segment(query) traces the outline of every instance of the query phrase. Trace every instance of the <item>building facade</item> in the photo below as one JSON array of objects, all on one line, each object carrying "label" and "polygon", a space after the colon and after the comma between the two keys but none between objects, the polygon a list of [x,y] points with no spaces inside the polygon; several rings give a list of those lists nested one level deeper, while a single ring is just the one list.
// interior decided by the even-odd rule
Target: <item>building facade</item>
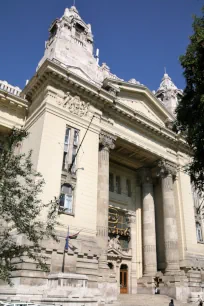
[{"label": "building facade", "polygon": [[[29,134],[22,147],[23,153],[33,149],[32,159],[35,169],[42,173],[46,183],[41,200],[46,203],[55,197],[59,198],[59,205],[63,212],[60,218],[61,225],[56,229],[60,239],[60,243],[44,240],[41,251],[49,258],[50,273],[39,271],[32,262],[24,260],[13,275],[14,288],[8,288],[5,284],[1,284],[0,291],[1,296],[35,297],[38,301],[57,301],[52,293],[56,284],[65,284],[64,279],[70,275],[79,275],[86,283],[88,295],[82,295],[91,303],[107,303],[116,299],[118,294],[154,293],[155,285],[159,287],[161,293],[185,301],[202,292],[204,275],[204,247],[202,218],[195,208],[199,200],[192,188],[189,176],[182,169],[190,160],[188,147],[180,135],[175,134],[172,130],[175,108],[182,93],[165,73],[159,88],[155,93],[134,79],[127,82],[112,74],[106,64],[99,65],[99,51],[93,52],[93,38],[91,26],[83,21],[75,7],[66,9],[62,18],[54,20],[50,28],[50,36],[46,44],[45,52],[37,67],[37,71],[22,91],[4,82],[0,82],[0,132],[9,132],[13,126],[19,127],[24,126]],[[80,231],[78,238],[70,242],[70,247],[65,257],[64,275],[62,271],[64,244],[68,226],[71,234]],[[71,291],[66,291],[66,284],[57,291],[61,297],[72,299]]]}]

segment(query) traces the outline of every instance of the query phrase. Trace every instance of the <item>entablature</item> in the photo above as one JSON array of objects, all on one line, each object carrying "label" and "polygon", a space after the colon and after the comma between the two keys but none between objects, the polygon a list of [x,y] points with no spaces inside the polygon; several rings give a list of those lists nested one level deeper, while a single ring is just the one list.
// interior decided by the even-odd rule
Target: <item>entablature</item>
[{"label": "entablature", "polygon": [[[89,82],[80,76],[49,60],[46,60],[24,89],[22,93],[31,103],[42,90],[45,81],[51,82],[62,89],[65,93],[69,89],[73,92],[88,99],[90,103],[103,112],[108,112],[109,116],[111,117],[117,114],[126,120],[130,121],[134,124],[139,125],[153,135],[156,135],[160,137],[165,141],[171,142],[174,147],[178,147],[185,152],[189,152],[189,149],[185,141],[178,135],[174,133],[171,129],[161,125],[142,114],[122,103],[120,101],[115,93],[107,91],[100,86]],[[115,82],[118,86],[123,89],[127,87],[130,90],[139,93],[145,94],[146,98],[152,99],[150,100],[158,109],[158,110],[162,115],[165,120],[173,121],[173,117],[148,89],[144,85],[131,84],[121,81],[115,81]],[[110,82],[114,82],[114,81],[110,80]]]}]

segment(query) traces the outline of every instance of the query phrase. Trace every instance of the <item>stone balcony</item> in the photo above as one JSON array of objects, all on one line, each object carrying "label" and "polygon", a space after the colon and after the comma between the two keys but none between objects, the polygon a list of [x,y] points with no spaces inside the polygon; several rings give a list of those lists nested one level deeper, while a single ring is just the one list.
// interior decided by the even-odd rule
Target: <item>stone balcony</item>
[{"label": "stone balcony", "polygon": [[19,87],[15,87],[7,83],[9,82],[5,81],[1,81],[0,79],[0,90],[2,90],[7,92],[16,96],[20,96],[21,90]]}]

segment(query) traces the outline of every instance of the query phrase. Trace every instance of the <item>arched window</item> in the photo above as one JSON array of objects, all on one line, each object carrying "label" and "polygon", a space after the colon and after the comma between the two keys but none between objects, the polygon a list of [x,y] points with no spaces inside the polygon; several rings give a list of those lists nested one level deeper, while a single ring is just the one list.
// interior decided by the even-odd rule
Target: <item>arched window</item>
[{"label": "arched window", "polygon": [[197,241],[201,242],[202,241],[203,241],[202,233],[202,229],[200,223],[198,222],[196,222],[196,227]]},{"label": "arched window", "polygon": [[61,188],[60,203],[60,207],[64,208],[65,212],[71,214],[73,213],[73,187],[69,184],[63,184]]}]

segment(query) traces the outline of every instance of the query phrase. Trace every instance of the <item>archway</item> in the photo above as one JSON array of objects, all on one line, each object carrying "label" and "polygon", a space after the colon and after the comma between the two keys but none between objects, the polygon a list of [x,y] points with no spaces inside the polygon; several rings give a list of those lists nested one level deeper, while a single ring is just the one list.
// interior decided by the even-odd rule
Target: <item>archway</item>
[{"label": "archway", "polygon": [[126,264],[122,264],[120,268],[120,293],[123,294],[127,294],[128,292],[128,266]]}]

